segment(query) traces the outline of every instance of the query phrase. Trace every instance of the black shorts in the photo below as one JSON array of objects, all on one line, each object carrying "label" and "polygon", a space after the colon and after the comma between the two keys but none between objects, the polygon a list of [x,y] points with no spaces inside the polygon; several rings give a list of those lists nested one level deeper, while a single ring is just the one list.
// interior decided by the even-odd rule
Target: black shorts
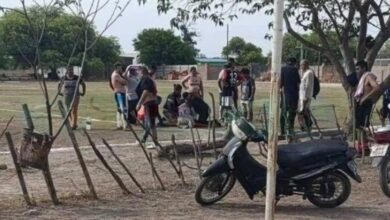
[{"label": "black shorts", "polygon": [[358,103],[356,104],[355,115],[356,124],[356,128],[369,127],[370,125],[370,118],[373,106],[373,104],[371,100],[368,100],[361,105]]}]

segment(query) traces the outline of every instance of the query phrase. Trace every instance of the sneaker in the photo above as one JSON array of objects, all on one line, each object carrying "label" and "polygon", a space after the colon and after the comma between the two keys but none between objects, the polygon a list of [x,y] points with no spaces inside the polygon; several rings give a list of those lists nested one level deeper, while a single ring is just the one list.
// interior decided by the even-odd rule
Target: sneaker
[{"label": "sneaker", "polygon": [[146,149],[155,149],[156,147],[154,143],[149,144],[151,145],[146,146]]}]

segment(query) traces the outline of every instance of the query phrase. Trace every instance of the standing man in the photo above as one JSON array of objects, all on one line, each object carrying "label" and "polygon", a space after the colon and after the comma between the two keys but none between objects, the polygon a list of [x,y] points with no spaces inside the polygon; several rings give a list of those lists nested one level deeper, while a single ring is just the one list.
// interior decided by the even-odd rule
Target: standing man
[{"label": "standing man", "polygon": [[127,117],[128,123],[135,124],[136,124],[136,118],[137,114],[136,110],[136,106],[138,102],[138,97],[136,91],[136,87],[138,86],[139,80],[138,76],[137,75],[136,69],[130,67],[132,66],[130,64],[126,69],[125,73],[125,77],[127,80],[126,92],[127,100]]},{"label": "standing man", "polygon": [[[79,104],[80,96],[84,96],[86,91],[86,86],[83,80],[81,78],[80,83],[80,84],[82,88],[82,92],[80,94],[79,90],[79,86],[78,88],[77,83],[79,76],[75,75],[73,70],[73,66],[68,66],[67,70],[65,75],[61,81],[58,87],[60,91],[64,95],[64,99],[66,107],[67,107],[67,111],[71,111],[69,118],[70,123],[73,130],[77,129],[78,125],[77,123],[78,119],[78,108]],[[73,107],[71,104],[73,99]]]},{"label": "standing man", "polygon": [[241,103],[244,115],[245,118],[252,122],[253,118],[253,105],[256,88],[254,79],[250,76],[250,70],[247,68],[243,68],[241,71],[242,76],[241,91]]},{"label": "standing man", "polygon": [[238,88],[236,88],[240,85],[241,79],[241,78],[235,67],[236,66],[235,61],[233,58],[229,58],[228,63],[229,64],[224,65],[224,67],[219,74],[218,79],[218,85],[220,93],[220,120],[222,116],[222,106],[226,107],[229,106],[235,111],[237,110],[238,94]]},{"label": "standing man", "polygon": [[145,143],[150,132],[155,141],[157,139],[156,120],[158,113],[158,106],[156,101],[157,97],[157,90],[156,85],[148,71],[146,67],[142,67],[142,76],[136,90],[137,95],[139,99],[136,109],[138,112],[143,106],[144,110],[144,124],[146,128],[145,132],[141,141]]},{"label": "standing man", "polygon": [[294,134],[294,124],[297,110],[298,106],[299,94],[299,88],[301,81],[299,73],[297,66],[297,60],[294,58],[289,58],[287,61],[287,65],[283,66],[281,70],[280,86],[281,94],[281,107],[282,109],[280,117],[280,121],[281,133],[283,136],[286,135],[287,130],[287,136],[288,142],[291,142]]},{"label": "standing man", "polygon": [[358,145],[359,146],[358,153],[361,153],[363,149],[368,150],[367,139],[365,129],[369,128],[370,122],[369,121],[373,107],[373,101],[369,99],[364,101],[361,101],[375,89],[377,89],[378,85],[376,81],[376,76],[372,73],[368,71],[368,65],[366,61],[358,61],[356,64],[356,72],[359,82],[354,96],[356,103],[355,116],[356,124],[356,128],[362,131],[363,135],[363,142]]},{"label": "standing man", "polygon": [[301,61],[301,69],[303,74],[302,79],[300,86],[299,93],[299,105],[298,114],[299,114],[298,118],[302,130],[307,130],[310,134],[312,124],[310,107],[314,89],[314,71],[310,68],[308,60],[305,59]]},{"label": "standing man", "polygon": [[112,88],[114,92],[114,96],[116,104],[117,109],[116,116],[116,123],[117,129],[124,129],[124,131],[127,127],[127,123],[125,114],[127,113],[126,89],[127,81],[124,77],[123,75],[123,71],[122,64],[118,63],[116,64],[115,65],[115,69],[111,76],[111,88]]}]

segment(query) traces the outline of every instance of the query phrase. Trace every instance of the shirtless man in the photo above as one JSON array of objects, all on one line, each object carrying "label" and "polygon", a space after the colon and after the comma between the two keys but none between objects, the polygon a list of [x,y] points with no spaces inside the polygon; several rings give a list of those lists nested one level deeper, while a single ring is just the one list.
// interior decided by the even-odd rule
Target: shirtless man
[{"label": "shirtless man", "polygon": [[356,72],[359,79],[359,83],[354,96],[356,103],[357,101],[356,108],[356,115],[355,113],[356,121],[356,126],[359,128],[364,128],[369,126],[369,117],[371,113],[373,105],[372,100],[366,100],[362,103],[362,99],[366,96],[371,93],[371,91],[377,88],[378,84],[376,81],[376,76],[372,73],[368,71],[368,67],[367,62],[363,61],[356,62]]},{"label": "shirtless man", "polygon": [[112,89],[114,92],[114,96],[117,108],[116,119],[117,129],[124,129],[124,131],[127,127],[126,113],[127,113],[126,93],[126,89],[127,81],[124,77],[123,74],[122,65],[121,63],[117,63],[116,65],[115,63],[115,69],[112,74],[111,76],[111,80],[110,84]]},{"label": "shirtless man", "polygon": [[367,62],[363,61],[356,62],[356,71],[359,82],[354,97],[356,104],[355,114],[356,128],[362,130],[363,138],[363,143],[359,143],[357,148],[358,153],[362,153],[362,150],[368,150],[367,139],[365,129],[369,127],[370,123],[369,119],[372,111],[373,105],[373,101],[369,99],[363,101],[364,97],[368,95],[375,89],[377,89],[378,85],[376,81],[376,76],[372,73],[368,71],[368,67]]}]

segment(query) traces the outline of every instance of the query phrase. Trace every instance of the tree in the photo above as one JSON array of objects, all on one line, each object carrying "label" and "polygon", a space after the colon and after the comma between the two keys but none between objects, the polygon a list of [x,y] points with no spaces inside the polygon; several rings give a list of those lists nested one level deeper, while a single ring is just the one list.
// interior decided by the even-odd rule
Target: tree
[{"label": "tree", "polygon": [[236,60],[240,65],[247,65],[250,63],[257,63],[264,64],[266,63],[266,59],[262,54],[262,50],[258,47],[251,43],[249,43],[245,42],[242,38],[238,37],[233,37],[233,38],[229,40],[228,45],[223,48],[222,55],[226,57],[232,56],[237,57]]},{"label": "tree", "polygon": [[380,49],[379,56],[380,58],[384,58],[389,59],[390,57],[390,41],[387,41],[381,50]]},{"label": "tree", "polygon": [[146,29],[141,32],[133,42],[134,44],[134,48],[140,53],[138,58],[139,62],[143,63],[147,65],[161,65],[163,64],[168,65],[191,64],[195,63],[196,52],[194,48],[186,43],[179,37],[174,35],[173,31],[153,28],[151,29]]},{"label": "tree", "polygon": [[95,59],[96,58],[100,59],[100,62],[102,62],[105,70],[108,70],[119,60],[121,51],[121,47],[117,38],[115,37],[106,37],[102,36],[97,40],[95,45],[91,50],[90,55],[91,59]]},{"label": "tree", "polygon": [[[84,38],[80,38],[83,27],[83,18],[81,17],[66,13],[59,6],[50,8],[41,41],[40,42],[40,54],[41,64],[43,68],[55,73],[58,67],[67,65],[69,61],[69,57],[72,57],[70,64],[80,66],[83,52],[84,52]],[[5,13],[0,22],[0,46],[4,45],[4,49],[2,53],[14,60],[17,66],[22,67],[36,67],[37,63],[35,49],[31,33],[22,30],[28,30],[29,23],[22,14],[15,11],[10,11]],[[88,37],[87,41],[92,41],[96,40],[96,45],[88,54],[87,61],[96,57],[100,59],[105,65],[112,65],[118,58],[120,54],[120,46],[116,38],[110,37],[98,36],[93,26],[88,26]],[[33,25],[38,27],[42,19],[43,11],[48,9],[40,7],[27,8],[27,13],[31,20]]]},{"label": "tree", "polygon": [[[381,0],[317,0],[313,1],[307,0],[285,0],[285,9],[283,18],[288,32],[306,47],[318,51],[326,57],[336,69],[342,84],[348,95],[350,107],[352,96],[352,89],[348,83],[347,75],[355,71],[355,60],[366,60],[371,68],[380,50],[384,44],[390,37],[390,2]],[[177,16],[172,20],[171,24],[175,26],[187,20],[208,19],[213,21],[217,24],[222,25],[226,19],[233,19],[237,17],[239,13],[248,14],[253,14],[261,11],[268,15],[273,15],[272,0],[257,1],[253,0],[246,0],[228,1],[220,0],[180,2],[169,0],[158,0],[158,10],[162,12],[166,12],[173,9],[177,10]],[[302,34],[297,31],[296,27],[302,28],[305,31],[310,31],[320,39],[320,45],[314,43],[304,38]],[[377,99],[386,87],[390,87],[390,76],[385,79],[377,93],[370,95],[369,99]],[[335,52],[331,49],[331,45],[338,45],[338,51],[342,54],[343,60],[337,59]],[[356,39],[356,53],[350,50],[351,43],[351,39]],[[372,29],[376,30],[370,36],[367,31]],[[336,38],[326,33],[335,32]],[[145,4],[146,0],[141,1]],[[268,26],[272,27],[272,23]]]},{"label": "tree", "polygon": [[[326,57],[322,58],[322,54],[318,51],[308,48],[302,44],[299,40],[295,38],[290,34],[286,33],[283,37],[283,53],[282,51],[284,61],[289,57],[294,57],[298,59],[301,57],[301,52],[303,52],[302,57],[308,60],[312,64],[317,64],[320,59],[322,63],[331,63]],[[302,37],[308,41],[316,45],[321,45],[321,42],[317,35],[311,32],[306,34],[302,34]],[[342,54],[340,52],[339,48],[337,44],[331,44],[330,48],[338,60],[343,60]],[[356,44],[356,40],[351,38],[351,43],[350,50],[355,52]],[[328,35],[335,40],[336,38],[336,33],[330,32],[326,35]]]}]

